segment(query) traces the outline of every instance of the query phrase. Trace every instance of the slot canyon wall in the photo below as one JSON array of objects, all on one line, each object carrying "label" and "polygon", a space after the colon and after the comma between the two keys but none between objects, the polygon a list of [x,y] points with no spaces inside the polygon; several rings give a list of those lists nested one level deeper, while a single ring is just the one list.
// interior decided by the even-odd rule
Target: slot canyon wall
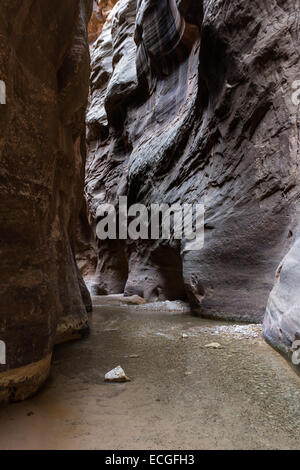
[{"label": "slot canyon wall", "polygon": [[83,204],[84,172],[86,153],[85,119],[90,73],[87,25],[92,12],[92,0],[53,0],[49,1],[31,0],[0,0],[0,78],[6,85],[6,104],[0,106],[0,184],[1,188],[0,311],[0,340],[6,344],[6,364],[0,365],[0,402],[24,399],[34,393],[49,375],[52,350],[55,343],[83,336],[88,330],[88,319],[87,310],[91,310],[91,300],[75,261],[74,250],[76,227],[79,212]]},{"label": "slot canyon wall", "polygon": [[93,9],[92,16],[90,20],[88,28],[89,42],[92,43],[98,38],[102,30],[104,24],[109,14],[114,6],[118,0],[93,0]]},{"label": "slot canyon wall", "polygon": [[[300,297],[298,283],[299,276],[298,223],[297,208],[299,196],[299,140],[298,109],[292,101],[293,84],[299,77],[299,11],[294,0],[245,1],[209,0],[119,0],[107,19],[100,36],[92,47],[91,93],[88,114],[88,153],[85,188],[92,231],[89,235],[96,242],[85,247],[87,255],[78,254],[90,291],[96,294],[124,293],[128,295],[137,294],[149,300],[179,299],[187,296],[195,312],[205,317],[262,322],[266,308],[264,335],[280,350],[284,341],[287,355],[291,353],[291,343],[300,332],[297,301]],[[189,251],[185,240],[155,241],[148,240],[102,241],[96,239],[97,209],[101,203],[112,203],[117,209],[119,196],[127,196],[129,205],[143,203],[149,207],[151,203],[205,203],[205,242],[202,250]],[[275,286],[268,304],[268,298],[276,280]],[[278,269],[284,257],[283,267]]]}]

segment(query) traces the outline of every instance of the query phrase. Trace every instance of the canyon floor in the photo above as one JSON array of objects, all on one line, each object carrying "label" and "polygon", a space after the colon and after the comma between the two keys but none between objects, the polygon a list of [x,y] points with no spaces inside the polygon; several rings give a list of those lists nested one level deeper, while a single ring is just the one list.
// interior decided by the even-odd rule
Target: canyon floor
[{"label": "canyon floor", "polygon": [[[194,317],[188,312],[172,311],[161,308],[151,311],[144,307],[107,305],[94,307],[91,335],[84,340],[57,346],[54,355],[51,377],[42,391],[32,399],[5,407],[0,412],[0,449],[238,449],[299,449],[300,399],[300,381],[281,356],[274,351],[262,340],[260,325],[241,325],[208,321]],[[104,383],[104,374],[118,365],[123,367],[131,382],[116,384]],[[217,349],[206,347],[210,342],[222,345]]]}]

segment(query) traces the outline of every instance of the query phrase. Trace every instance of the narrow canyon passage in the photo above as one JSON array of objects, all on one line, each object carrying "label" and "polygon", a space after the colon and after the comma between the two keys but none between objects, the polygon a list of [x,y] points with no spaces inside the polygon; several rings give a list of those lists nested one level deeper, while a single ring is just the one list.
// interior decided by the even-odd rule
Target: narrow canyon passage
[{"label": "narrow canyon passage", "polygon": [[[300,390],[299,379],[281,356],[262,340],[260,325],[240,325],[199,319],[186,312],[172,311],[176,303],[167,303],[151,311],[149,306],[108,306],[98,297],[94,301],[91,336],[80,341],[57,346],[54,353],[51,377],[42,391],[30,400],[12,405],[0,411],[0,449],[43,449],[259,449],[296,449],[299,445]],[[120,364],[132,381],[122,384],[106,384],[103,379],[105,372]],[[211,349],[204,346],[216,341],[221,345],[221,349]]]},{"label": "narrow canyon passage", "polygon": [[[299,449],[300,399],[300,15],[299,0],[67,0],[0,0],[0,449]],[[108,376],[120,365],[130,380],[108,383]]]}]

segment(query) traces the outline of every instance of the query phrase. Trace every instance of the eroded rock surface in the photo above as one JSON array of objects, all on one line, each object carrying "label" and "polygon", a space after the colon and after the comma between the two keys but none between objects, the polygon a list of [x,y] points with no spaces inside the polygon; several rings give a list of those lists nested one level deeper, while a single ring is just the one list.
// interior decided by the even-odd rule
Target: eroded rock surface
[{"label": "eroded rock surface", "polygon": [[282,353],[291,363],[297,372],[300,373],[299,361],[300,339],[300,235],[299,226],[295,228],[292,246],[278,267],[276,274],[276,279],[274,287],[269,298],[264,320],[264,326],[263,333],[268,342]]},{"label": "eroded rock surface", "polygon": [[6,83],[6,105],[0,105],[0,183],[1,187],[0,314],[0,339],[6,343],[6,365],[0,365],[0,401],[23,399],[35,392],[48,375],[50,368],[51,355],[54,343],[81,336],[88,330],[88,320],[86,308],[91,308],[91,300],[75,262],[74,251],[74,236],[79,211],[82,205],[83,193],[84,167],[86,158],[85,135],[85,121],[89,76],[89,57],[87,27],[93,3],[89,0],[57,0],[45,2],[24,0],[2,0],[0,6],[0,79]]},{"label": "eroded rock surface", "polygon": [[92,43],[98,38],[102,30],[103,25],[112,9],[118,0],[93,0],[93,11],[91,19],[88,28],[89,42]]},{"label": "eroded rock surface", "polygon": [[128,196],[128,203],[205,203],[205,242],[202,251],[185,251],[184,242],[136,241],[97,241],[98,266],[90,287],[95,294],[136,294],[150,300],[181,299],[186,295],[197,312],[207,317],[262,321],[277,266],[292,244],[291,230],[293,226],[295,209],[299,194],[299,135],[297,123],[297,109],[291,99],[293,82],[299,77],[299,36],[294,2],[190,1],[120,0],[114,8],[92,50],[92,69],[91,100],[88,115],[88,131],[89,153],[87,167],[86,191],[94,230],[97,222],[96,213],[98,205],[107,201],[117,207],[119,195]]}]

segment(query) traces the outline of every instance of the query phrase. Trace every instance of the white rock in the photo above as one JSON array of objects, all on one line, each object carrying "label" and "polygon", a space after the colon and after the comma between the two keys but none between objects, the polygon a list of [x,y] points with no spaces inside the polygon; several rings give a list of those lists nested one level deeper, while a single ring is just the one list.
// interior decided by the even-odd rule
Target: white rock
[{"label": "white rock", "polygon": [[184,333],[182,334],[182,338],[186,339],[187,337],[188,339],[188,335]]},{"label": "white rock", "polygon": [[133,307],[137,310],[142,311],[144,310],[153,313],[158,313],[160,314],[165,312],[175,314],[189,313],[191,310],[189,304],[185,302],[181,301],[158,301],[154,302],[150,302],[143,305],[138,305]]},{"label": "white rock", "polygon": [[220,344],[215,342],[216,343],[210,343],[205,345],[206,348],[210,348],[215,349],[221,348],[221,345]]},{"label": "white rock", "polygon": [[126,382],[131,380],[126,376],[126,375],[122,367],[121,366],[117,366],[117,367],[105,374],[105,381],[112,382]]}]

